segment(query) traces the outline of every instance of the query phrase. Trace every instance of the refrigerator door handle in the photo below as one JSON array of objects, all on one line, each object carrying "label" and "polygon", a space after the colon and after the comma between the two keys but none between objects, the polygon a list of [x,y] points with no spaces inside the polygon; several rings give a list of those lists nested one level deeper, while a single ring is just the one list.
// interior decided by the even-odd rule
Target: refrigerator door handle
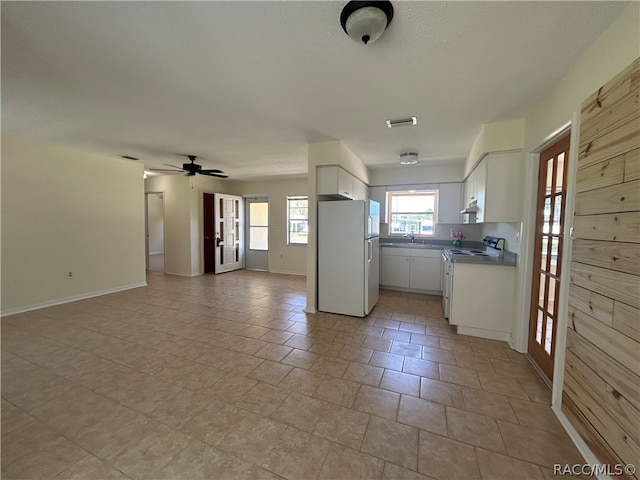
[{"label": "refrigerator door handle", "polygon": [[370,214],[368,217],[367,235],[369,236],[373,235],[373,218]]},{"label": "refrigerator door handle", "polygon": [[371,262],[373,257],[372,246],[372,241],[370,240],[367,241],[368,255],[368,260],[366,260],[370,263]]}]

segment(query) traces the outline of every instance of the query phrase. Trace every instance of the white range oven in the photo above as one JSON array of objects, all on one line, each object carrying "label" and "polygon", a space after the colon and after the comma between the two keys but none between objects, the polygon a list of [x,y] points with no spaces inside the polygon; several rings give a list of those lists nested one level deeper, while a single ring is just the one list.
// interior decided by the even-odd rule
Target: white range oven
[{"label": "white range oven", "polygon": [[449,319],[450,313],[450,308],[453,296],[454,261],[458,258],[479,257],[499,257],[503,255],[505,239],[501,238],[487,236],[483,240],[484,249],[464,249],[460,248],[452,249],[445,249],[442,255],[443,261],[443,303],[444,317]]}]

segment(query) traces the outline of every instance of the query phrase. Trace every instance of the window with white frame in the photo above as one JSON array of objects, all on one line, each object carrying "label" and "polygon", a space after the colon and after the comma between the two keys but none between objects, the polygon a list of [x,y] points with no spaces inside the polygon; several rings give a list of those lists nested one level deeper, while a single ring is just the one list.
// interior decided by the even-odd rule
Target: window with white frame
[{"label": "window with white frame", "polygon": [[435,233],[435,224],[437,216],[436,208],[437,204],[437,190],[425,190],[423,191],[398,191],[388,192],[387,204],[388,208],[389,227],[389,236],[396,236],[413,235],[416,236],[433,236]]},{"label": "window with white frame", "polygon": [[308,232],[309,228],[308,219],[308,196],[287,196],[287,244],[302,244],[306,245],[308,242]]}]

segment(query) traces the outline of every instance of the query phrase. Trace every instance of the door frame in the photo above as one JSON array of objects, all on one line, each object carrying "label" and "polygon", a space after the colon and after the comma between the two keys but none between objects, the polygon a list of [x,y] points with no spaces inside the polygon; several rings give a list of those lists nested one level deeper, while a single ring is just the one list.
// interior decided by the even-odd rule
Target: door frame
[{"label": "door frame", "polygon": [[[518,351],[526,354],[528,347],[528,335],[533,265],[533,254],[535,243],[536,202],[540,153],[567,135],[571,134],[569,168],[567,172],[567,198],[565,204],[565,223],[564,230],[565,238],[570,238],[575,200],[575,181],[577,170],[577,162],[579,134],[579,112],[574,112],[570,120],[540,141],[537,147],[531,149],[527,161],[525,193],[526,207],[523,213],[523,229],[521,249],[522,271],[520,276],[519,307],[517,314],[518,321],[514,328],[512,339],[514,348]],[[558,330],[556,338],[556,353],[553,378],[552,399],[552,406],[559,408],[561,403],[564,374],[568,301],[569,276],[565,275],[561,280],[559,293]],[[568,273],[571,256],[571,241],[564,242],[563,252],[562,269]]]},{"label": "door frame", "polygon": [[[566,172],[571,168],[570,159],[570,136],[564,136],[542,151],[545,162],[553,161],[552,169],[548,171],[542,161],[538,162],[538,176],[536,202],[536,218],[534,234],[533,267],[531,285],[530,312],[528,326],[528,344],[527,353],[537,368],[547,380],[552,381],[554,373],[557,334],[559,330],[560,290],[560,285],[565,274],[563,263],[565,248],[565,223],[567,219],[567,213],[566,209],[568,178]],[[563,159],[560,195],[557,194],[556,177],[558,170],[554,159],[568,150],[566,157]],[[545,199],[549,195],[551,210],[549,214],[550,222],[548,235],[543,234]],[[542,310],[544,314],[541,328],[543,333],[539,344],[535,339],[538,329],[540,305],[539,301],[541,294],[545,301]],[[555,274],[551,274],[552,247],[554,238],[557,239],[558,245],[556,269]],[[555,305],[552,309],[553,317],[551,321],[552,332],[547,332],[549,307],[547,301],[552,297]],[[544,268],[539,268],[542,257],[541,251],[545,235],[547,239],[546,263]],[[562,211],[559,219],[554,218],[555,208],[555,199],[560,196]],[[546,191],[549,173],[551,173],[553,192]],[[558,219],[560,228],[556,237],[553,234],[553,226]],[[546,351],[545,343],[547,335],[551,336],[550,351]],[[544,291],[540,291],[541,273],[544,278]],[[553,293],[551,293],[550,283],[553,279]],[[533,338],[535,345],[531,344]]]},{"label": "door frame", "polygon": [[[222,245],[216,246],[215,255],[216,255],[215,274],[225,273],[231,271],[245,269],[245,242],[244,227],[245,223],[244,214],[245,202],[242,196],[218,192],[213,194],[214,198],[215,225],[216,233],[216,243],[219,238]],[[224,219],[224,212],[221,212],[221,205],[220,201],[225,197],[230,197],[233,201],[237,201],[237,234],[236,239],[238,240],[239,260],[237,259],[235,268],[222,268],[223,263],[221,255],[224,253],[224,234],[220,227],[221,223],[221,219]]]},{"label": "door frame", "polygon": [[163,243],[163,251],[164,259],[163,272],[166,271],[166,223],[165,204],[164,200],[165,196],[165,191],[150,191],[145,193],[145,200],[144,204],[145,218],[145,270],[149,272],[149,229],[148,206],[149,195],[162,195],[162,206],[163,228],[162,237]]},{"label": "door frame", "polygon": [[[249,195],[243,197],[245,206],[244,213],[244,254],[245,268],[250,270],[263,271],[269,271],[269,254],[271,246],[271,205],[269,195]],[[268,213],[269,217],[268,224],[268,248],[265,252],[266,257],[266,269],[252,269],[249,264],[250,256],[250,209],[249,204],[253,201],[260,203],[267,203],[268,207]]]}]

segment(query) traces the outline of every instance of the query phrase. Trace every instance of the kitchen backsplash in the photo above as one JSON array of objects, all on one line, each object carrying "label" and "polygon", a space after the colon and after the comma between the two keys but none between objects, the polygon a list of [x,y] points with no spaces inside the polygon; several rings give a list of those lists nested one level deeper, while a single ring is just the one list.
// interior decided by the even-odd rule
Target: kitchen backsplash
[{"label": "kitchen backsplash", "polygon": [[[521,245],[519,238],[521,233],[522,223],[484,223],[482,224],[442,224],[436,225],[434,236],[427,238],[435,240],[454,240],[449,236],[452,229],[463,233],[466,241],[476,241],[481,242],[485,236],[492,236],[501,238],[505,238],[505,250],[518,254],[520,253]],[[388,224],[381,223],[380,228],[380,237],[390,237],[388,233]],[[422,239],[423,237],[417,237]]]},{"label": "kitchen backsplash", "polygon": [[492,236],[501,238],[505,238],[505,250],[515,253],[520,254],[521,246],[520,237],[521,235],[522,223],[492,223],[482,224],[482,237],[487,236]]},{"label": "kitchen backsplash", "polygon": [[[481,224],[437,224],[435,227],[435,232],[434,236],[426,237],[417,237],[420,238],[427,238],[435,240],[453,240],[450,236],[451,230],[459,231],[463,233],[465,240],[478,241],[482,241],[483,237],[483,229]],[[380,225],[380,237],[389,237],[388,230],[388,224],[382,223]]]}]

